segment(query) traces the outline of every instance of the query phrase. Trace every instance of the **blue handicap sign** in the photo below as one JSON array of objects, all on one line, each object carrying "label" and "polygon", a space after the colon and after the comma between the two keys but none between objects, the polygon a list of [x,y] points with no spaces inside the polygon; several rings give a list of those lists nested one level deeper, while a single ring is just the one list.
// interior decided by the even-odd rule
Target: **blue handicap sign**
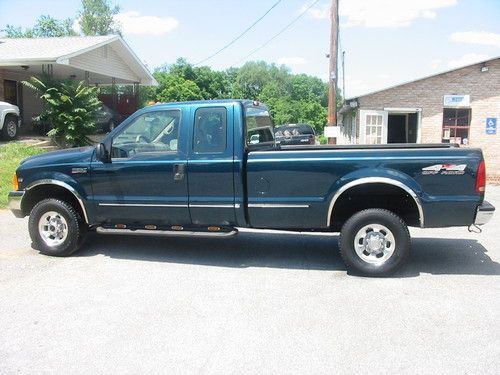
[{"label": "blue handicap sign", "polygon": [[495,135],[497,131],[497,118],[487,118],[486,121],[486,134],[493,135]]}]

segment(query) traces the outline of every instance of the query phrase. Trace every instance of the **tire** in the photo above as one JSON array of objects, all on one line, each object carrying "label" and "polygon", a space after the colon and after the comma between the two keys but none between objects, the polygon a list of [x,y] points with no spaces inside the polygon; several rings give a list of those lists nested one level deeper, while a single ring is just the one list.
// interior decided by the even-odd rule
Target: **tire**
[{"label": "tire", "polygon": [[18,132],[18,128],[17,119],[15,116],[11,115],[7,115],[4,120],[4,123],[2,129],[2,138],[7,141],[13,140],[17,138]]},{"label": "tire", "polygon": [[393,273],[403,265],[408,258],[411,246],[411,241],[408,229],[403,220],[393,213],[384,209],[366,209],[355,214],[346,221],[341,230],[339,241],[339,247],[341,255],[349,271],[353,271],[365,276],[387,276]]},{"label": "tire", "polygon": [[83,242],[86,231],[86,226],[82,221],[79,215],[72,206],[65,202],[56,199],[50,198],[41,201],[35,205],[30,214],[28,225],[33,248],[40,251],[42,254],[61,257],[68,256],[78,249]]}]

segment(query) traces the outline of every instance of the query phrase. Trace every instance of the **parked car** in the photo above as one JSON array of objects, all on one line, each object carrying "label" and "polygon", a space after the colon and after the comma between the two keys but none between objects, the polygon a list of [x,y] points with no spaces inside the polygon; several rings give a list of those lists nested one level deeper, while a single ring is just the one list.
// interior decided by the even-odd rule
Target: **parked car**
[{"label": "parked car", "polygon": [[0,135],[3,140],[12,140],[16,138],[21,124],[20,110],[17,106],[6,102],[0,101]]},{"label": "parked car", "polygon": [[387,275],[399,268],[409,256],[411,242],[408,226],[425,228],[480,225],[485,224],[493,215],[494,207],[484,200],[486,179],[484,158],[480,149],[462,148],[441,144],[408,144],[332,146],[283,146],[275,143],[268,109],[258,102],[239,100],[220,100],[163,104],[146,107],[132,115],[95,146],[46,153],[23,160],[13,177],[14,189],[9,195],[9,207],[17,217],[29,216],[29,231],[34,248],[47,255],[66,256],[79,249],[88,230],[114,234],[208,236],[230,236],[236,234],[239,227],[301,231],[340,232],[339,245],[341,254],[348,268],[370,276]]},{"label": "parked car", "polygon": [[106,133],[111,131],[118,125],[122,122],[123,116],[118,113],[107,106],[103,104],[100,110],[96,114],[96,127],[97,131]]},{"label": "parked car", "polygon": [[305,124],[288,124],[275,127],[275,137],[277,142],[283,145],[300,145],[309,144],[313,145],[316,144],[316,137],[314,129],[311,125]]}]

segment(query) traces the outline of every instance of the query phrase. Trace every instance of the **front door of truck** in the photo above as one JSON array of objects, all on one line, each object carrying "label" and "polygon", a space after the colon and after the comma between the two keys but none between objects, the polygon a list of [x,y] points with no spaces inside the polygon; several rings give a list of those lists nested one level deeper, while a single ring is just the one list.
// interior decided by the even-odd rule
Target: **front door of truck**
[{"label": "front door of truck", "polygon": [[186,169],[187,162],[185,141],[187,137],[187,125],[182,123],[188,119],[180,109],[160,109],[139,114],[120,126],[113,134],[111,153],[111,164],[93,160],[91,170],[93,195],[98,221],[135,226],[154,225],[158,226],[185,225],[190,223]]},{"label": "front door of truck", "polygon": [[189,208],[193,225],[236,225],[233,175],[234,171],[233,126],[233,106],[215,105],[206,106],[196,107],[191,112],[191,131],[188,162],[189,196]]}]

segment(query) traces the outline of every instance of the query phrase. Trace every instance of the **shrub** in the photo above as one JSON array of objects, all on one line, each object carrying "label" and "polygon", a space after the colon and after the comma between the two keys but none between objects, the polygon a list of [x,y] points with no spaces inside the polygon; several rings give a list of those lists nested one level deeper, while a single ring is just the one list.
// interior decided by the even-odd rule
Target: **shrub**
[{"label": "shrub", "polygon": [[29,81],[24,81],[23,84],[39,93],[40,98],[44,101],[44,109],[41,116],[47,120],[53,127],[47,134],[54,139],[59,146],[68,147],[76,147],[90,144],[93,142],[88,137],[95,129],[95,122],[94,124],[95,112],[100,108],[101,104],[98,98],[98,88],[86,86],[84,82],[62,81],[56,81],[48,78],[40,79],[32,76]]}]

